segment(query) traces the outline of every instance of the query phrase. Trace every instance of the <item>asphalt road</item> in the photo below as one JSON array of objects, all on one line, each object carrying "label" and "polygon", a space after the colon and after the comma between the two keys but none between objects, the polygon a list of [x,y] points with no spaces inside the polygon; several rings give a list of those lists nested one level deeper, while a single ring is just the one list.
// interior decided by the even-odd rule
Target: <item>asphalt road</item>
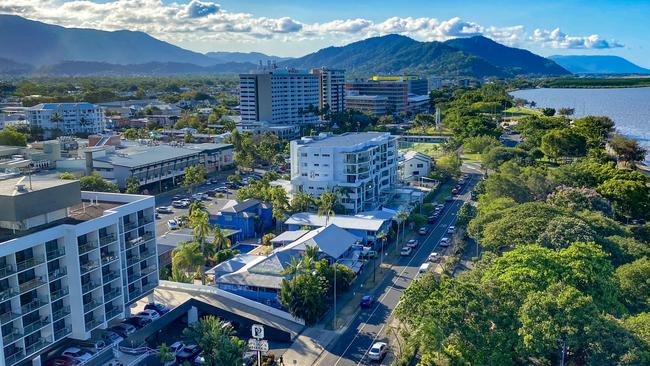
[{"label": "asphalt road", "polygon": [[387,343],[386,326],[390,323],[393,311],[397,305],[403,292],[413,279],[417,277],[420,265],[426,261],[430,253],[435,251],[439,253],[444,252],[442,247],[438,248],[440,241],[446,234],[447,228],[455,223],[457,212],[464,202],[470,199],[470,192],[475,182],[479,179],[477,174],[471,174],[470,180],[464,185],[460,195],[455,197],[451,203],[447,203],[442,215],[436,223],[429,225],[429,233],[425,236],[419,236],[420,244],[411,256],[403,257],[392,268],[393,272],[381,284],[376,292],[372,294],[377,301],[370,309],[362,310],[343,334],[339,335],[333,343],[329,345],[315,365],[328,366],[350,366],[387,364],[387,362],[378,362],[369,360],[368,351],[375,342],[383,341]]}]

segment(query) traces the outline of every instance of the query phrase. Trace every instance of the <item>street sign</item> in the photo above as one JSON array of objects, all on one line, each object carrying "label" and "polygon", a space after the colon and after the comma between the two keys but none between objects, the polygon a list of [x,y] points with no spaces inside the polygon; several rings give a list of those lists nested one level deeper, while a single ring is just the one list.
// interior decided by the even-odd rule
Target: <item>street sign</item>
[{"label": "street sign", "polygon": [[251,328],[252,333],[252,337],[258,339],[263,339],[264,337],[264,328],[262,325],[258,324],[253,324]]},{"label": "street sign", "polygon": [[248,344],[249,350],[254,351],[268,352],[269,348],[268,342],[267,340],[263,340],[251,338],[250,340],[249,338]]}]

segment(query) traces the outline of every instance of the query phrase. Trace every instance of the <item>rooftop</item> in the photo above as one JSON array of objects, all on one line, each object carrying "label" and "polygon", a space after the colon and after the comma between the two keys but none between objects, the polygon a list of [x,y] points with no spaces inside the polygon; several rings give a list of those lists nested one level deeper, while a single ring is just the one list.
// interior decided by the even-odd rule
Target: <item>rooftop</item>
[{"label": "rooftop", "polygon": [[[343,215],[336,215],[329,218],[329,223],[344,229],[354,229],[376,231],[380,229],[386,219],[367,216],[363,217]],[[326,222],[326,217],[324,216],[306,212],[294,214],[284,222],[288,225],[311,226],[325,226]]]},{"label": "rooftop", "polygon": [[294,231],[286,231],[280,234],[272,239],[271,240],[272,243],[289,243],[299,239],[299,238],[303,236],[310,231],[306,230],[296,230]]},{"label": "rooftop", "polygon": [[[56,179],[41,179],[34,177],[30,180],[26,175],[12,178],[0,180],[0,196],[16,196],[55,187],[63,186],[71,184],[72,181]],[[17,186],[22,186],[25,190],[18,190]]]},{"label": "rooftop", "polygon": [[103,216],[107,210],[123,205],[122,203],[106,202],[99,201],[97,202],[92,202],[88,200],[84,200],[80,203],[70,208],[69,213],[69,217],[75,220],[80,221],[86,221],[94,219]]},{"label": "rooftop", "polygon": [[176,159],[181,157],[190,156],[198,154],[198,150],[181,147],[175,147],[168,145],[160,145],[156,146],[148,146],[144,149],[133,151],[126,151],[121,153],[109,154],[105,156],[94,158],[97,161],[110,163],[114,165],[129,167],[134,167],[150,165],[162,161]]},{"label": "rooftop", "polygon": [[348,147],[354,147],[371,141],[375,141],[377,142],[387,140],[391,138],[389,133],[383,132],[359,132],[355,133],[346,133],[338,135],[330,135],[322,134],[318,136],[310,137],[303,137],[299,142],[299,143],[313,147],[339,147],[343,148]]},{"label": "rooftop", "polygon": [[77,103],[44,103],[38,104],[30,108],[31,110],[52,109],[69,108],[67,109],[74,108],[96,108],[96,105],[86,102],[81,102]]}]

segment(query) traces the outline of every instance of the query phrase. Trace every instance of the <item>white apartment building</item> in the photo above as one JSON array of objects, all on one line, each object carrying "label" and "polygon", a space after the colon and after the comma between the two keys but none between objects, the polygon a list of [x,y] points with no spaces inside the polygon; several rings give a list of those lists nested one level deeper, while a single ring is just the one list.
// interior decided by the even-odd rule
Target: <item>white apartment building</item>
[{"label": "white apartment building", "polygon": [[33,106],[27,110],[27,118],[31,126],[35,127],[39,127],[47,131],[59,129],[65,135],[80,133],[94,134],[103,132],[105,125],[105,121],[103,111],[99,106],[85,102],[78,103],[44,103]]},{"label": "white apartment building", "polygon": [[302,70],[288,69],[264,69],[245,74],[240,74],[240,113],[243,123],[250,122],[264,121],[276,124],[294,124],[317,123],[319,118],[313,111],[319,107],[319,77]]},{"label": "white apartment building", "polygon": [[107,327],[109,322],[129,316],[130,305],[152,291],[158,284],[157,250],[155,242],[154,197],[111,193],[81,192],[78,181],[27,179],[23,177],[0,181],[0,261],[0,365],[11,366],[25,361],[40,365],[40,354],[65,338],[88,339],[92,330]]},{"label": "white apartment building", "polygon": [[323,67],[322,68],[312,69],[311,74],[316,75],[319,79],[319,87],[320,91],[319,100],[319,108],[323,109],[328,106],[331,113],[339,113],[345,111],[345,70],[341,69],[331,69]]},{"label": "white apartment building", "polygon": [[361,211],[374,210],[388,199],[397,182],[397,147],[395,138],[388,133],[380,132],[365,132],[363,133],[348,133],[340,135],[322,134],[293,141],[290,145],[291,155],[291,183],[293,191],[309,193],[316,197],[327,191],[339,191],[340,201],[348,213],[357,213]]},{"label": "white apartment building", "polygon": [[401,180],[408,181],[416,180],[422,177],[428,177],[433,164],[432,158],[427,155],[414,151],[408,151],[398,157],[398,172]]}]

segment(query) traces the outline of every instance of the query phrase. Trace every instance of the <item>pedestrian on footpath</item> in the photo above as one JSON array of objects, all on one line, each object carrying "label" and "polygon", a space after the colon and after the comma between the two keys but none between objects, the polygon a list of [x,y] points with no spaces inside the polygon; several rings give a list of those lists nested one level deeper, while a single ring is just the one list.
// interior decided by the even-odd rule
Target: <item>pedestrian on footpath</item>
[{"label": "pedestrian on footpath", "polygon": [[280,355],[279,360],[279,365],[284,366],[283,357],[284,356]]}]

